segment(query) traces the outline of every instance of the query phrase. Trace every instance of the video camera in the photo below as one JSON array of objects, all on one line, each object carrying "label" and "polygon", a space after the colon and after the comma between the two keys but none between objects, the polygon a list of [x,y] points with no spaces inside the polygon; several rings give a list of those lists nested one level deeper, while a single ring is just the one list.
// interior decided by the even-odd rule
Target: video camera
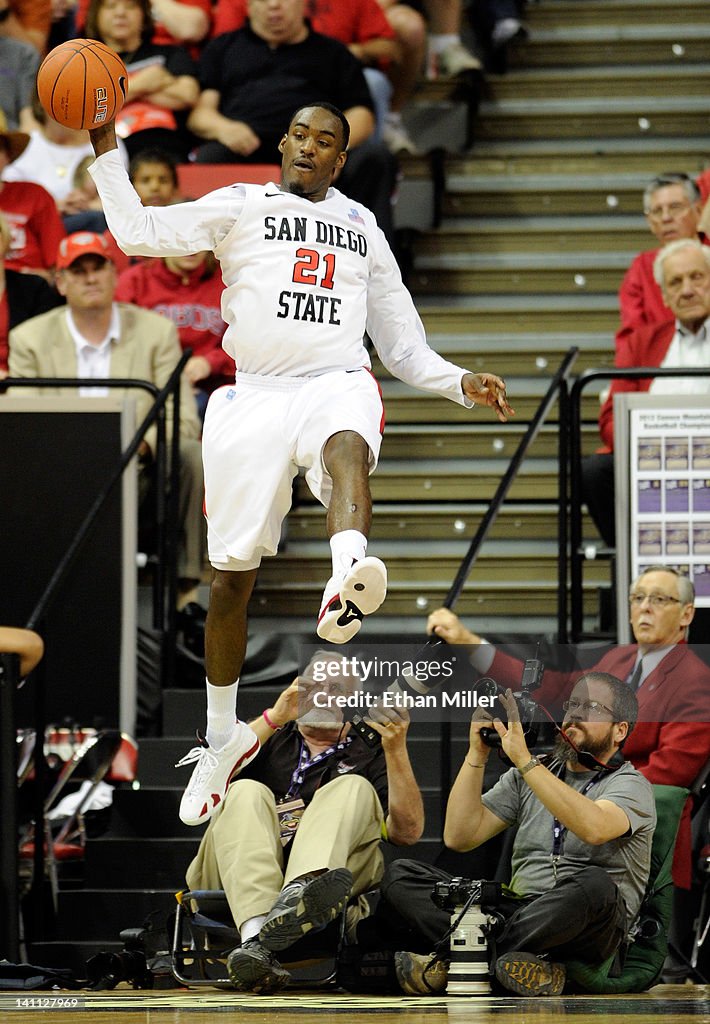
[{"label": "video camera", "polygon": [[[524,736],[528,747],[533,747],[537,740],[539,732],[539,722],[535,720],[538,704],[530,694],[541,686],[544,669],[544,664],[537,657],[525,660],[521,682],[521,689],[513,694],[519,713]],[[501,744],[501,738],[495,729],[491,727],[485,727],[480,730],[481,740],[491,748],[499,748]],[[484,683],[490,683],[494,688],[491,695],[497,693],[498,687],[494,680],[486,678],[479,681],[478,686]],[[500,703],[495,717],[499,717],[502,721],[507,721],[504,709]]]}]

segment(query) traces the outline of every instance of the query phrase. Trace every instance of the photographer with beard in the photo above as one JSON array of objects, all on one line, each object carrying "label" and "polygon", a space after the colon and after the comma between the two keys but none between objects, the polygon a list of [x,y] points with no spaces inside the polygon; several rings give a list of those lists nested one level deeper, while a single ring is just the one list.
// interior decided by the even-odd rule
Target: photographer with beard
[{"label": "photographer with beard", "polygon": [[[504,923],[495,940],[495,978],[505,990],[525,996],[560,995],[565,984],[565,968],[557,959],[602,963],[618,949],[636,918],[649,876],[652,839],[656,820],[654,797],[650,784],[619,752],[635,724],[638,708],[635,693],[616,676],[592,671],[580,677],[565,705],[564,721],[552,754],[537,758],[528,749],[515,700],[510,690],[500,699],[508,724],[495,717],[492,722],[512,766],[488,792],[482,793],[483,774],[491,748],[481,738],[481,729],[491,726],[491,714],[477,709],[470,724],[469,747],[448,799],[443,839],[449,848],[463,852],[476,848],[510,826],[518,826],[512,849],[512,877],[498,908]],[[449,933],[450,913],[431,902],[433,884],[452,878],[435,867],[408,860],[397,860],[388,868],[381,886],[382,896],[375,915],[385,931],[398,928],[407,950],[437,949],[437,954],[424,956],[408,951],[394,954],[398,981],[407,994],[441,992],[447,984],[448,950],[442,948]]]},{"label": "photographer with beard", "polygon": [[202,839],[198,854],[187,870],[187,884],[192,889],[224,889],[243,944],[230,953],[227,964],[231,982],[237,990],[269,994],[286,986],[291,976],[273,955],[332,922],[351,898],[377,887],[383,875],[382,838],[398,846],[418,842],[424,827],[423,802],[407,752],[408,713],[394,708],[377,710],[377,720],[367,719],[382,738],[376,748],[367,745],[343,718],[342,710],[326,700],[354,693],[360,681],[339,656],[317,652],[310,665],[251,726],[262,744],[258,755],[235,778]]}]

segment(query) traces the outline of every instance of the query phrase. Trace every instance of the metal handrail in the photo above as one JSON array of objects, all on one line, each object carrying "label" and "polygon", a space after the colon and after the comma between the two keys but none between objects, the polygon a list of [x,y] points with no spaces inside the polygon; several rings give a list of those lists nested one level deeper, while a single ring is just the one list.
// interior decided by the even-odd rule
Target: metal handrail
[{"label": "metal handrail", "polygon": [[[710,369],[698,368],[678,368],[637,367],[628,369],[614,368],[602,368],[585,372],[577,378],[570,392],[567,423],[570,441],[570,458],[569,465],[570,487],[569,517],[570,563],[569,599],[570,640],[574,644],[581,639],[583,631],[583,573],[584,553],[582,549],[581,428],[581,412],[582,392],[589,384],[599,380],[627,379],[634,380],[659,377],[678,378],[710,376]],[[560,428],[562,433],[566,432],[561,421]]]},{"label": "metal handrail", "polygon": [[[536,411],[510,460],[507,468],[472,539],[442,606],[451,609],[458,600],[482,545],[495,521],[511,486],[530,447],[535,440],[559,392],[562,409],[566,409],[568,377],[579,354],[578,347],[570,347],[553,377]],[[451,784],[451,725],[445,721],[441,723],[440,775],[442,793],[448,792]],[[560,550],[560,558],[564,565],[564,578],[566,583],[566,511],[563,507],[563,490],[560,495],[559,524],[565,540]],[[565,431],[559,430],[559,448],[560,470],[567,465],[567,437]],[[442,642],[435,638],[429,638],[427,645],[432,645]],[[566,474],[561,472],[560,477],[566,492]],[[444,813],[445,801],[442,801],[442,820]]]}]

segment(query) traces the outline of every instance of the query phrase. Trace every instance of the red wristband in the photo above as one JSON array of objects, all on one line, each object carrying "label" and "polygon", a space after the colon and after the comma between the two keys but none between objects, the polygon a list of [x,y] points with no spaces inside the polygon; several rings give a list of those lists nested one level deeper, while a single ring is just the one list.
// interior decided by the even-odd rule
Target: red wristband
[{"label": "red wristband", "polygon": [[262,714],[262,715],[266,723],[271,729],[275,731],[279,730],[282,727],[272,722],[268,715],[265,709]]}]

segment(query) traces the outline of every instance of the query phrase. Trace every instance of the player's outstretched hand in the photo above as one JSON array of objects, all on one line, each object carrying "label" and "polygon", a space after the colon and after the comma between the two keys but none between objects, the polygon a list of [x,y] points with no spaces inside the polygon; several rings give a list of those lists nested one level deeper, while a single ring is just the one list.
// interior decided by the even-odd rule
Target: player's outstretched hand
[{"label": "player's outstretched hand", "polygon": [[111,120],[105,124],[93,129],[89,130],[89,137],[96,157],[103,155],[105,153],[118,148],[115,129],[115,121]]},{"label": "player's outstretched hand", "polygon": [[462,377],[462,388],[465,396],[472,401],[479,405],[487,405],[492,408],[501,422],[507,422],[509,416],[515,415],[515,410],[508,404],[505,381],[496,375],[489,373],[476,374],[469,372]]}]

